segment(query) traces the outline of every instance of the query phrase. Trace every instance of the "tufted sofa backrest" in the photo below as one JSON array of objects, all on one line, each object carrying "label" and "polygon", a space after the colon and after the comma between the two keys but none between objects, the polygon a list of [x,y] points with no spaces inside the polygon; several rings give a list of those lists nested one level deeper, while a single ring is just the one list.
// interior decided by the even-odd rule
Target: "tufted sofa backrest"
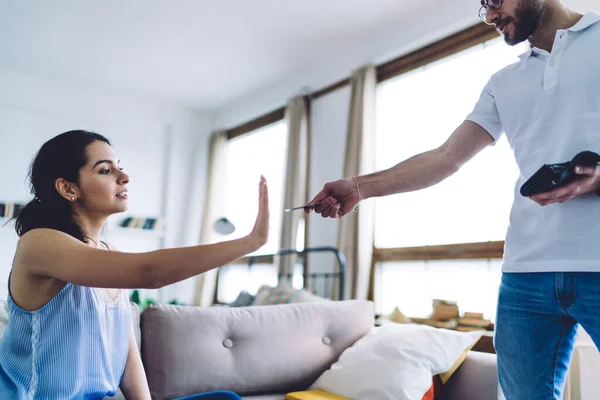
[{"label": "tufted sofa backrest", "polygon": [[274,393],[305,389],[336,361],[342,351],[366,334],[374,325],[374,308],[372,302],[359,300],[331,301],[235,308],[221,307],[194,307],[159,304],[150,306],[141,314],[142,356],[153,399],[167,399],[220,389],[230,390],[242,395],[257,393]]}]

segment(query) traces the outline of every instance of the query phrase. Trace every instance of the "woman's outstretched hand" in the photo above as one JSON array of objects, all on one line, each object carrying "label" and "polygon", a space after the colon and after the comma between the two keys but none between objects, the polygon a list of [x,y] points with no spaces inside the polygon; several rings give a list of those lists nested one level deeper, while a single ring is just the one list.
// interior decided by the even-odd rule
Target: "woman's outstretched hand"
[{"label": "woman's outstretched hand", "polygon": [[258,249],[267,243],[268,239],[269,225],[269,209],[268,188],[266,180],[262,175],[259,185],[259,204],[258,213],[255,224],[250,236],[256,243],[256,249]]}]

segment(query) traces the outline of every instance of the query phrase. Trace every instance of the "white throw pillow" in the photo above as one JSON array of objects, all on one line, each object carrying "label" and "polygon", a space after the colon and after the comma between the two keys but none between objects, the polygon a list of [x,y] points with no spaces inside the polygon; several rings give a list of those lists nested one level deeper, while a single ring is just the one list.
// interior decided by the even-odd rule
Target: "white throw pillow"
[{"label": "white throw pillow", "polygon": [[372,329],[369,333],[343,352],[336,363],[318,378],[311,388],[319,389],[356,400],[420,400],[432,385],[433,376],[440,374],[449,370],[467,348],[480,338],[482,332],[463,332],[434,328],[426,325],[389,323]]}]

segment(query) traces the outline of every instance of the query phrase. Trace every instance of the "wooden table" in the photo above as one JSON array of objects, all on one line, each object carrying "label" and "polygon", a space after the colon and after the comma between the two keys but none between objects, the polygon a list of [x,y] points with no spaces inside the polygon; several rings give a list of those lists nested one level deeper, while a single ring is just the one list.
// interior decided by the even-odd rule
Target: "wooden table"
[{"label": "wooden table", "polygon": [[495,349],[493,343],[493,339],[494,331],[484,331],[480,339],[475,345],[472,350],[475,351],[488,353],[495,354]]}]

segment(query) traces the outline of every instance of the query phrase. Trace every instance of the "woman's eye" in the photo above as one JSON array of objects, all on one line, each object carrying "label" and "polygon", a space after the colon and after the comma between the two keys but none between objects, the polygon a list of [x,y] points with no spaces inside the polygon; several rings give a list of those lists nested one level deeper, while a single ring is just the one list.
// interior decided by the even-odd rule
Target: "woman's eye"
[{"label": "woman's eye", "polygon": [[122,171],[125,169],[123,167],[119,167],[119,170]]},{"label": "woman's eye", "polygon": [[100,171],[100,174],[106,174],[110,173],[110,170],[106,169],[104,169]]}]

